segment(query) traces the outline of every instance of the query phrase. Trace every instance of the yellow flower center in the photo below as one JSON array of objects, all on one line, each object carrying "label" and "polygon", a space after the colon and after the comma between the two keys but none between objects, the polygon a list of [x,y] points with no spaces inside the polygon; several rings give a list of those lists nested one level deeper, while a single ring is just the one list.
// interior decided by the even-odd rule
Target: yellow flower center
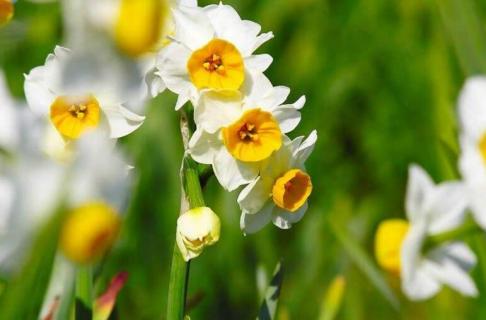
[{"label": "yellow flower center", "polygon": [[164,41],[161,39],[168,10],[166,0],[121,0],[119,12],[115,27],[115,39],[119,48],[127,54],[131,56],[138,56],[155,49],[158,43]]},{"label": "yellow flower center", "polygon": [[91,96],[85,97],[77,97],[59,96],[53,103],[50,108],[50,117],[51,121],[62,136],[69,139],[78,139],[82,133],[89,129],[95,128],[99,124],[100,114],[100,107],[98,102],[95,97]]},{"label": "yellow flower center", "polygon": [[486,134],[484,134],[481,139],[478,146],[481,154],[486,165]]},{"label": "yellow flower center", "polygon": [[115,209],[102,202],[93,202],[81,206],[71,211],[68,216],[63,226],[61,234],[60,245],[63,252],[68,258],[77,263],[87,263],[92,262],[103,255],[113,244],[119,232],[121,221]]},{"label": "yellow flower center", "polygon": [[1,26],[5,24],[10,21],[10,20],[13,16],[14,12],[14,8],[13,4],[11,0],[0,0],[0,26]]},{"label": "yellow flower center", "polygon": [[409,229],[409,224],[406,220],[400,219],[390,219],[381,222],[375,236],[375,254],[378,264],[385,270],[393,274],[398,275],[400,274],[401,262],[401,247],[404,239]]},{"label": "yellow flower center", "polygon": [[277,150],[281,147],[282,141],[282,134],[278,123],[273,117],[271,113],[257,109],[253,109],[244,113],[242,117],[234,123],[229,126],[222,129],[222,133],[225,146],[232,156],[239,160],[247,162],[254,162],[263,160],[269,157],[273,151]]},{"label": "yellow flower center", "polygon": [[192,82],[198,89],[202,89],[206,88],[220,90],[238,90],[244,82],[244,64],[243,59],[239,51],[234,45],[227,41],[219,39],[213,39],[203,47],[193,52],[187,64],[187,68]]},{"label": "yellow flower center", "polygon": [[273,186],[272,193],[273,200],[276,205],[281,208],[291,212],[295,212],[304,205],[311,193],[313,188],[310,176],[304,172],[298,169],[291,169],[276,180]]}]

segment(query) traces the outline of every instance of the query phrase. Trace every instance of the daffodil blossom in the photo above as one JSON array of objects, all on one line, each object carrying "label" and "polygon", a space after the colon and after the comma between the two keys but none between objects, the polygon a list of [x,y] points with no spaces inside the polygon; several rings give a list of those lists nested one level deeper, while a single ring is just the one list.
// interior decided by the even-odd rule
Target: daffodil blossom
[{"label": "daffodil blossom", "polygon": [[86,73],[87,69],[93,69],[92,65],[84,66],[81,60],[76,65],[70,62],[74,52],[62,47],[56,47],[54,54],[49,55],[44,66],[36,67],[26,76],[24,88],[27,101],[33,112],[44,117],[48,118],[59,134],[66,141],[76,140],[87,131],[94,129],[105,123],[111,138],[118,138],[126,135],[137,129],[144,122],[144,117],[136,114],[123,105],[129,100],[121,96],[122,88],[115,89],[113,85],[118,80],[115,76],[110,80],[106,74],[101,75],[98,82]]},{"label": "daffodil blossom", "polygon": [[459,182],[449,182],[436,185],[422,168],[412,165],[409,171],[409,179],[405,206],[408,220],[401,223],[403,241],[389,241],[390,237],[396,238],[397,226],[389,230],[389,236],[383,231],[385,235],[381,237],[381,243],[377,243],[377,247],[382,247],[381,251],[388,251],[391,256],[400,254],[396,270],[401,274],[402,290],[411,300],[421,300],[429,298],[437,294],[444,284],[469,297],[477,295],[477,288],[468,274],[468,270],[476,264],[476,258],[473,252],[462,242],[448,242],[424,252],[424,245],[428,236],[445,232],[456,228],[463,222],[466,205],[466,201],[463,184]]},{"label": "daffodil blossom", "polygon": [[292,104],[283,104],[291,91],[286,87],[274,87],[263,74],[252,77],[244,91],[246,96],[236,93],[232,94],[209,91],[202,94],[200,100],[195,109],[194,118],[198,127],[189,143],[191,156],[198,162],[212,165],[217,178],[223,187],[231,191],[242,185],[250,182],[258,176],[259,163],[264,160],[281,147],[284,134],[290,132],[297,126],[301,119],[300,110],[306,101],[304,96]]},{"label": "daffodil blossom", "polygon": [[246,233],[254,233],[258,231],[271,221],[279,228],[288,229],[303,218],[308,206],[307,200],[312,191],[312,184],[310,176],[306,172],[304,163],[313,151],[317,138],[317,134],[314,130],[307,139],[299,137],[291,141],[287,140],[282,147],[263,163],[258,177],[241,191],[238,198],[238,202],[242,213],[240,223],[241,229]]},{"label": "daffodil blossom", "polygon": [[236,91],[240,89],[249,73],[261,73],[266,70],[272,61],[271,56],[265,54],[257,55],[253,54],[261,45],[273,37],[272,32],[259,35],[262,28],[256,23],[241,19],[237,12],[230,6],[221,4],[217,5],[210,5],[203,8],[190,6],[182,3],[172,11],[175,26],[175,30],[171,43],[161,51],[157,62],[158,74],[169,90],[179,95],[176,105],[177,110],[189,100],[197,102],[200,92],[206,89]]},{"label": "daffodil blossom", "polygon": [[468,202],[474,217],[478,224],[484,229],[486,229],[486,126],[486,76],[478,76],[468,79],[460,95],[459,102],[459,112],[461,127],[460,139],[461,149],[459,164],[460,171],[467,189]]}]

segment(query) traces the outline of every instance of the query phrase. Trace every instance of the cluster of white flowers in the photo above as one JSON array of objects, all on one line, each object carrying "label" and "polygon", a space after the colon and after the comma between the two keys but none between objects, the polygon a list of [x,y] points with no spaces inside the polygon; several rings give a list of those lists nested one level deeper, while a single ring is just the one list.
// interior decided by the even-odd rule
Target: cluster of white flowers
[{"label": "cluster of white flowers", "polygon": [[[378,263],[385,269],[401,277],[403,291],[410,299],[417,300],[427,299],[438,293],[443,284],[467,296],[476,296],[478,291],[468,272],[476,263],[476,257],[466,244],[454,238],[470,233],[475,228],[486,230],[486,77],[479,76],[468,79],[460,95],[458,105],[460,124],[460,143],[459,170],[462,177],[461,181],[445,182],[436,186],[424,170],[416,165],[410,167],[409,178],[405,208],[408,220],[394,219],[383,221],[378,228],[375,240],[375,251]],[[477,224],[472,226],[467,217],[469,211]]]},{"label": "cluster of white flowers", "polygon": [[283,86],[274,86],[263,73],[271,65],[272,57],[267,54],[254,54],[258,48],[273,37],[272,33],[261,33],[261,26],[251,21],[243,20],[231,6],[222,4],[199,7],[194,3],[182,3],[172,9],[174,29],[168,45],[161,50],[158,56],[153,81],[157,83],[160,90],[168,89],[178,95],[176,110],[181,108],[189,100],[194,107],[194,119],[196,129],[189,142],[189,152],[194,161],[212,166],[215,175],[222,187],[229,191],[245,186],[237,200],[242,211],[241,228],[246,233],[256,232],[271,221],[280,228],[287,229],[302,218],[307,208],[307,199],[312,190],[311,178],[305,171],[304,163],[314,147],[317,137],[314,131],[305,141],[302,136],[292,141],[285,135],[296,128],[301,119],[300,110],[305,105],[305,96],[292,103],[285,103],[291,90]]}]

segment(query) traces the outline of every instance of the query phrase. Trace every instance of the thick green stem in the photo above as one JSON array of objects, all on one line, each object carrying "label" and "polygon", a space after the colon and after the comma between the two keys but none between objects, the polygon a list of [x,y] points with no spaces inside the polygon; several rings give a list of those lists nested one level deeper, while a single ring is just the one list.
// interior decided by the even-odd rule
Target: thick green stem
[{"label": "thick green stem", "polygon": [[473,235],[483,231],[471,218],[464,223],[460,226],[455,229],[442,233],[430,236],[427,240],[425,246],[425,250],[429,250],[447,242],[459,240],[467,236]]},{"label": "thick green stem", "polygon": [[80,266],[77,271],[76,280],[76,286],[75,290],[76,294],[76,319],[90,319],[92,315],[93,297],[93,287],[92,266]]},{"label": "thick green stem", "polygon": [[[167,320],[183,320],[185,312],[185,306],[189,276],[190,264],[185,262],[176,243],[174,246],[171,266],[171,270],[169,282],[168,303],[167,308]],[[184,155],[181,173],[182,194],[181,199],[181,215],[188,209],[203,206],[205,205],[197,168],[197,165],[188,157]],[[185,149],[187,152],[189,136],[190,135],[187,114],[181,110],[181,118],[180,122],[182,138]]]}]

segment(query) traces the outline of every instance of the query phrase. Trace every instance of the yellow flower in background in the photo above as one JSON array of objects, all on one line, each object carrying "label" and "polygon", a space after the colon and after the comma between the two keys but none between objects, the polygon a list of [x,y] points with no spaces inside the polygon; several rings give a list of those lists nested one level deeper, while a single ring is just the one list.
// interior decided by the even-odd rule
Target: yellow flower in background
[{"label": "yellow flower in background", "polygon": [[60,245],[62,250],[66,257],[75,262],[83,264],[93,262],[109,250],[117,237],[121,224],[121,220],[115,209],[103,202],[95,202],[85,204],[71,211],[68,215],[61,232]]},{"label": "yellow flower in background", "polygon": [[131,56],[138,56],[156,49],[157,45],[162,41],[163,29],[165,25],[165,21],[168,17],[168,5],[166,0],[119,0],[119,9],[118,16],[116,20],[114,37],[118,46],[122,51]]},{"label": "yellow flower in background", "polygon": [[305,162],[312,152],[317,140],[317,134],[314,130],[307,139],[300,137],[291,141],[287,138],[282,147],[269,158],[262,163],[259,176],[242,190],[238,198],[238,202],[242,213],[240,225],[244,233],[254,233],[258,231],[271,221],[279,228],[288,229],[303,218],[308,206],[307,201],[312,191],[312,184],[310,176],[305,172]]},{"label": "yellow flower in background", "polygon": [[188,261],[200,255],[205,247],[215,244],[219,240],[220,234],[220,221],[218,216],[208,207],[199,207],[190,210],[180,216],[177,221],[176,241],[180,251],[185,261]]},{"label": "yellow flower in background", "polygon": [[0,26],[4,25],[10,21],[14,14],[14,6],[12,1],[10,0],[0,0]]},{"label": "yellow flower in background", "polygon": [[212,165],[215,175],[219,182],[225,189],[232,191],[242,185],[247,184],[254,180],[258,174],[260,163],[282,147],[284,134],[292,131],[297,126],[301,119],[300,110],[305,103],[304,95],[294,103],[284,104],[290,92],[289,88],[281,86],[273,86],[265,75],[249,75],[251,85],[244,86],[243,94],[238,93],[220,92],[209,91],[202,94],[200,100],[195,109],[194,116],[197,128],[189,143],[192,158],[197,162]]},{"label": "yellow flower in background", "polygon": [[396,275],[400,275],[401,257],[401,248],[404,240],[409,228],[409,223],[403,219],[390,219],[382,222],[379,224],[375,237],[375,254],[378,264],[384,269]]},{"label": "yellow flower in background", "polygon": [[258,24],[241,19],[239,15],[231,6],[222,4],[197,7],[190,3],[182,2],[173,9],[174,31],[171,42],[159,52],[154,80],[164,83],[160,90],[167,88],[179,96],[176,105],[177,110],[188,101],[196,103],[202,90],[240,90],[244,84],[247,73],[260,74],[268,68],[272,61],[271,56],[265,54],[254,55],[255,51],[264,43],[274,37],[271,32],[260,34],[261,28]]}]

